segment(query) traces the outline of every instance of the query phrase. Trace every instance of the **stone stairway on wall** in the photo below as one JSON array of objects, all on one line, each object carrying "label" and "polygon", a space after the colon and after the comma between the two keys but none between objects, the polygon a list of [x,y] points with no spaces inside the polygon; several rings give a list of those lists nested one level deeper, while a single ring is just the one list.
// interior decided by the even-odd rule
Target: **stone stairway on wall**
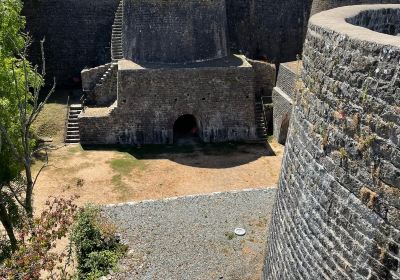
[{"label": "stone stairway on wall", "polygon": [[255,123],[256,121],[257,136],[258,136],[260,140],[265,141],[267,140],[268,136],[267,124],[266,126],[263,110],[263,105],[261,101],[257,101],[259,102],[255,102],[255,119],[256,117]]},{"label": "stone stairway on wall", "polygon": [[71,104],[69,107],[68,117],[68,121],[66,129],[66,132],[65,143],[79,143],[80,141],[79,128],[78,120],[78,116],[81,112],[83,108],[81,104]]},{"label": "stone stairway on wall", "polygon": [[111,104],[116,96],[116,88],[117,70],[118,60],[123,59],[122,44],[122,34],[123,14],[123,10],[124,2],[125,1],[121,0],[115,14],[114,22],[112,27],[111,50],[111,54],[112,62],[108,64],[91,69],[89,71],[97,72],[98,74],[93,85],[85,89],[86,95],[85,104],[91,105],[104,106],[108,106],[110,102]]},{"label": "stone stairway on wall", "polygon": [[125,1],[121,0],[117,9],[115,16],[114,22],[112,28],[111,52],[111,54],[112,61],[117,61],[123,58],[122,45],[122,34],[123,14],[123,10],[124,2]]},{"label": "stone stairway on wall", "polygon": [[102,99],[103,96],[107,96],[110,91],[112,86],[111,84],[113,79],[112,79],[116,74],[117,64],[118,66],[117,62],[112,62],[109,67],[99,79],[92,91],[93,99],[97,100]]}]

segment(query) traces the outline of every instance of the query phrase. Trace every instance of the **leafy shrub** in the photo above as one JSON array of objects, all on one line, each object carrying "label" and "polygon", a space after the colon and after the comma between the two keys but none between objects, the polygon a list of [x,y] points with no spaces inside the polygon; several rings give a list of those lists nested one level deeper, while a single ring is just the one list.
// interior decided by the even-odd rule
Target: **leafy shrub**
[{"label": "leafy shrub", "polygon": [[77,275],[78,279],[96,279],[102,276],[109,274],[110,270],[116,269],[118,259],[124,254],[126,247],[119,242],[119,238],[116,231],[116,227],[105,219],[101,217],[99,209],[93,206],[86,206],[79,214],[72,232],[71,239],[75,247],[78,267]]}]

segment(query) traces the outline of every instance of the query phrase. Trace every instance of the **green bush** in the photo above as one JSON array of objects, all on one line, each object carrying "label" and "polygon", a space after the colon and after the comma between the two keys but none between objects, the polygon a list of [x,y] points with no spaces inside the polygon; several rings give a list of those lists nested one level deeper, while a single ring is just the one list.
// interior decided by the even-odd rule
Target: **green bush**
[{"label": "green bush", "polygon": [[110,273],[108,272],[115,269],[119,258],[125,253],[126,247],[120,243],[117,235],[115,226],[101,217],[99,208],[91,206],[87,206],[79,214],[72,233],[71,239],[74,245],[76,253],[78,267],[77,268],[77,273],[78,279],[97,279]]}]

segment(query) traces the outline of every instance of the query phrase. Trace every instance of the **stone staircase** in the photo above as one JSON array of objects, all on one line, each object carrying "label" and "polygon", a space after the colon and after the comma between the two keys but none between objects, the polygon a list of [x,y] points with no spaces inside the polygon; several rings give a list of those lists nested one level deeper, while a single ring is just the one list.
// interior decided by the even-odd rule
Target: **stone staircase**
[{"label": "stone staircase", "polygon": [[262,102],[255,102],[255,112],[257,135],[261,141],[266,141],[268,137],[268,132],[263,113],[263,106]]},{"label": "stone staircase", "polygon": [[112,28],[111,50],[111,55],[112,61],[117,61],[123,58],[122,43],[122,34],[123,14],[123,10],[124,2],[125,1],[121,0],[117,9],[115,16],[114,22]]},{"label": "stone staircase", "polygon": [[71,104],[69,107],[68,117],[68,121],[66,129],[65,143],[74,144],[79,143],[80,141],[79,128],[78,120],[78,116],[81,112],[83,108],[81,104]]},{"label": "stone staircase", "polygon": [[106,83],[109,83],[112,77],[115,73],[115,71],[117,68],[118,63],[116,62],[112,62],[110,66],[98,80],[93,90],[95,95],[96,93],[96,91],[103,90],[107,90],[105,86]]},{"label": "stone staircase", "polygon": [[111,50],[111,56],[112,62],[103,66],[98,66],[101,67],[108,66],[107,70],[98,69],[100,74],[97,78],[96,83],[93,88],[88,90],[87,97],[85,101],[85,104],[95,103],[100,106],[105,106],[114,99],[116,91],[115,87],[117,72],[118,60],[123,59],[122,44],[122,34],[123,14],[123,10],[124,2],[125,1],[121,0],[115,14],[114,22],[112,27]]}]

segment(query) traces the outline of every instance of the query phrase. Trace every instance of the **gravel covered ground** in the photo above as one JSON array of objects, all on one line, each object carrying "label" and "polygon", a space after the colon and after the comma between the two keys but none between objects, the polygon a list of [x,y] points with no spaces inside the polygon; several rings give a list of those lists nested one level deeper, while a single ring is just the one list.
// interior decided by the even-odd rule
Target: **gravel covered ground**
[{"label": "gravel covered ground", "polygon": [[[188,196],[168,199],[107,206],[104,212],[116,225],[121,226],[122,240],[129,245],[129,251],[126,259],[122,260],[120,271],[111,275],[108,279],[161,279],[165,280],[198,279],[225,279],[234,280],[259,279],[263,263],[267,229],[269,224],[275,195],[276,187],[266,189],[256,189],[205,195]],[[248,233],[242,237],[236,236],[233,232],[236,227],[244,227]]]}]

